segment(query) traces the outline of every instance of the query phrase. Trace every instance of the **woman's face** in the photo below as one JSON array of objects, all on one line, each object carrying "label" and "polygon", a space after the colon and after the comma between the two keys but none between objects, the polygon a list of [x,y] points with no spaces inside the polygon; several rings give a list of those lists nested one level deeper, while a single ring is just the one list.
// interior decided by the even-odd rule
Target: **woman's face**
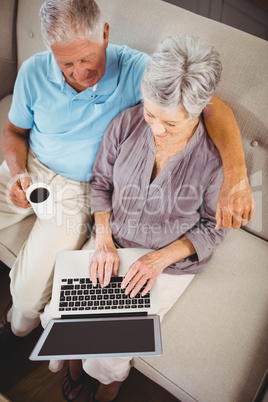
[{"label": "woman's face", "polygon": [[179,106],[175,114],[166,112],[163,108],[149,103],[144,101],[144,117],[146,121],[150,126],[152,130],[154,137],[159,140],[170,143],[188,139],[193,135],[195,129],[199,119],[191,120],[188,114],[183,106]]}]

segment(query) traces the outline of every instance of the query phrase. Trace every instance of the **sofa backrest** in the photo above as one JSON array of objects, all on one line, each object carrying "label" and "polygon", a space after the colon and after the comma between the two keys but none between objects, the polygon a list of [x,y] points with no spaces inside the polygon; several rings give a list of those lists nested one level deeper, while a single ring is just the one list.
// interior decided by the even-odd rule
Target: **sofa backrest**
[{"label": "sofa backrest", "polygon": [[[133,48],[150,53],[154,50],[158,42],[168,36],[182,33],[203,37],[213,44],[220,54],[223,65],[222,79],[216,93],[223,100],[228,103],[233,110],[241,131],[250,181],[252,186],[257,207],[254,221],[246,226],[246,230],[258,236],[268,240],[268,216],[267,212],[268,200],[268,161],[267,157],[268,137],[268,76],[268,42],[215,21],[213,21],[159,0],[97,0],[105,19],[110,25],[110,43],[125,44]],[[17,35],[18,45],[18,66],[24,60],[34,53],[45,49],[40,32],[38,13],[43,0],[19,0],[18,7]]]},{"label": "sofa backrest", "polygon": [[1,79],[0,92],[0,99],[12,92],[13,86],[16,78],[17,68],[16,24],[17,0],[10,0],[8,1],[0,1],[0,33],[1,37],[0,44],[0,75]]}]

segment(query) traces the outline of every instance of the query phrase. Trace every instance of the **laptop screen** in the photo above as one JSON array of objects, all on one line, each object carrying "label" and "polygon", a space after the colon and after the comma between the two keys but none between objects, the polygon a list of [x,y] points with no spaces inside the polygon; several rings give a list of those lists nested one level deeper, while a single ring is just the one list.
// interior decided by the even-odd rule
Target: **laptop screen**
[{"label": "laptop screen", "polygon": [[91,357],[136,356],[161,354],[161,347],[160,330],[157,316],[135,317],[93,319],[81,319],[55,320],[51,321],[50,329],[45,336],[41,337],[33,356],[31,356],[32,360],[46,360],[52,358],[70,359]]}]

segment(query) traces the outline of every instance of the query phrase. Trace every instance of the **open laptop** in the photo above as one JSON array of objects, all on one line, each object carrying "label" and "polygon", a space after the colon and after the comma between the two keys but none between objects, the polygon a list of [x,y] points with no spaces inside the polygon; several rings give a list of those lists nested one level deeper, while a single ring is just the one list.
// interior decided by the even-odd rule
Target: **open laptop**
[{"label": "open laptop", "polygon": [[51,304],[52,318],[43,332],[30,356],[30,360],[49,360],[53,359],[66,360],[87,358],[161,355],[162,349],[160,323],[158,312],[158,298],[157,279],[148,294],[142,297],[140,293],[134,298],[125,295],[125,290],[121,289],[121,282],[128,271],[130,265],[143,255],[152,250],[139,248],[118,249],[120,259],[119,276],[111,279],[110,284],[102,289],[99,284],[95,288],[88,276],[89,262],[95,250],[64,251],[57,254],[55,268]]}]

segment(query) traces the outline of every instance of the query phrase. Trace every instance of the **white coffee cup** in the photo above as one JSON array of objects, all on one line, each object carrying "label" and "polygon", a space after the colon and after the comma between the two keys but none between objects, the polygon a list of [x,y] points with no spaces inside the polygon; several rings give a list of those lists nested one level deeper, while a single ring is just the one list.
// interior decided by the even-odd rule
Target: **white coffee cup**
[{"label": "white coffee cup", "polygon": [[35,213],[40,219],[47,220],[52,218],[55,214],[55,206],[52,193],[50,186],[44,183],[33,183],[27,190],[26,193],[26,197],[33,209]]}]

